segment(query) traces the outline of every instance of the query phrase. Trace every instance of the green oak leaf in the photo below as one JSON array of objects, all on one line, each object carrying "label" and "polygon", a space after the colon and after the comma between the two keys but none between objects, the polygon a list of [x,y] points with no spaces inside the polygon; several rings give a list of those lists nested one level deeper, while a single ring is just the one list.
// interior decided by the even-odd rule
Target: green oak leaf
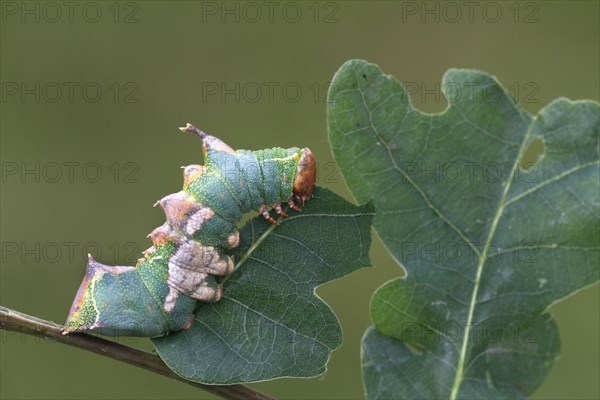
[{"label": "green oak leaf", "polygon": [[[395,78],[383,74],[376,65],[356,60],[345,63],[333,78],[328,101],[328,128],[333,152],[351,192],[361,203],[373,198],[376,211],[373,225],[391,254],[403,267],[407,275],[384,284],[372,297],[371,314],[375,327],[366,331],[362,344],[363,377],[367,398],[522,398],[532,393],[546,377],[561,348],[557,327],[547,310],[554,303],[599,280],[599,106],[597,102],[557,99],[534,117],[521,108],[493,76],[474,70],[448,70],[441,86],[449,105],[441,114],[426,114],[412,108],[407,92]],[[540,146],[542,141],[546,151],[533,166],[527,162],[529,145]]]},{"label": "green oak leaf", "polygon": [[334,312],[314,293],[317,286],[348,274],[363,267],[369,266],[370,229],[374,213],[372,205],[354,206],[326,189],[316,188],[313,198],[305,205],[302,212],[293,212],[277,226],[269,223],[259,216],[249,221],[240,231],[241,242],[236,252],[236,271],[226,279],[222,300],[214,304],[204,303],[197,309],[197,319],[189,330],[153,339],[154,344],[160,356],[174,372],[189,380],[210,384],[230,384],[261,381],[284,377],[310,377],[323,374],[332,351],[342,344],[341,328]]}]

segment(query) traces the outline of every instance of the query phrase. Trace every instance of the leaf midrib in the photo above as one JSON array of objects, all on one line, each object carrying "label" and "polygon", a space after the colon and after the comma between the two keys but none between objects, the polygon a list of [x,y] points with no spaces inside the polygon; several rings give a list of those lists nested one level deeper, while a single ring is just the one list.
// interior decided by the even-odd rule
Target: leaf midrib
[{"label": "leaf midrib", "polygon": [[506,200],[516,171],[519,167],[519,161],[527,148],[527,144],[537,117],[531,119],[529,126],[524,136],[518,151],[517,156],[513,163],[510,174],[508,177],[491,226],[486,239],[483,249],[479,255],[475,281],[470,302],[469,311],[462,343],[454,382],[451,391],[450,400],[456,400],[463,378],[466,355],[469,343],[469,337],[475,309],[482,274],[487,258],[487,253],[505,208],[508,204]]},{"label": "leaf midrib", "polygon": [[[476,276],[469,305],[469,312],[458,361],[455,378],[451,391],[450,400],[456,400],[463,378],[464,367],[469,341],[470,332],[482,273],[487,257],[487,253],[505,207],[513,201],[506,201],[515,173],[519,166],[518,162],[526,150],[528,140],[531,135],[532,129],[537,118],[537,115],[530,120],[525,118],[521,110],[509,96],[508,99],[524,121],[530,123],[520,145],[509,176],[506,182],[491,226],[483,248],[481,252],[476,248],[468,237],[455,225],[440,212],[431,202],[424,191],[398,166],[391,150],[388,145],[379,134],[372,118],[372,111],[369,107],[365,98],[363,89],[356,89],[361,95],[362,103],[368,113],[370,125],[377,139],[386,149],[392,164],[421,196],[431,210],[464,240],[472,249],[479,258]],[[416,111],[410,103],[408,113]],[[381,73],[376,79],[387,77]],[[355,69],[356,78],[358,82],[358,73]],[[500,83],[495,82],[506,92]],[[374,81],[369,86],[373,85]]]}]

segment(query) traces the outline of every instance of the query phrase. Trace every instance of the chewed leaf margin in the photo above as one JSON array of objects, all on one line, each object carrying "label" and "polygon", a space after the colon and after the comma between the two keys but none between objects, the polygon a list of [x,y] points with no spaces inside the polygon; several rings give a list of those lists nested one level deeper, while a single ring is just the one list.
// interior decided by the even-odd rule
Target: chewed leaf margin
[{"label": "chewed leaf margin", "polygon": [[[558,99],[543,109],[535,119],[520,107],[495,78],[476,70],[450,70],[445,74],[442,87],[450,105],[440,114],[426,114],[414,109],[404,88],[395,78],[384,75],[378,67],[356,59],[345,63],[335,76],[329,92],[328,111],[329,133],[334,155],[351,192],[360,201],[373,197],[376,209],[374,226],[389,251],[407,271],[407,276],[385,284],[373,296],[371,316],[378,331],[395,339],[384,339],[389,346],[377,344],[385,338],[371,329],[363,340],[363,374],[368,398],[403,397],[463,398],[476,397],[521,397],[531,392],[544,380],[560,348],[555,322],[544,312],[552,303],[598,281],[598,179],[598,102]],[[404,166],[460,165],[468,160],[483,165],[494,163],[507,175],[491,183],[480,178],[454,181],[426,179],[408,171]],[[470,340],[476,326],[496,327],[506,334],[515,329],[535,334],[537,342]],[[547,149],[535,166],[539,183],[515,178],[524,171],[518,165],[530,142],[541,139]],[[474,257],[453,263],[422,251],[433,243],[453,245]],[[511,259],[516,251],[538,249],[539,262],[529,267],[524,260]],[[474,90],[460,96],[450,96],[447,90],[469,84]],[[443,329],[453,325],[467,327],[456,337],[450,338]],[[397,359],[389,360],[383,349],[400,352]],[[560,202],[559,211],[547,206],[550,198]],[[490,89],[501,95],[493,101],[489,98]]]}]

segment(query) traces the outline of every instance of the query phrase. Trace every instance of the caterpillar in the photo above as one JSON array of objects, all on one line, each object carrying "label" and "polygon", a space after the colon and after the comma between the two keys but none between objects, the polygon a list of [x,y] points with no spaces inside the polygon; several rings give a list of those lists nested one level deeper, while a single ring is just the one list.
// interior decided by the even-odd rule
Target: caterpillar
[{"label": "caterpillar", "polygon": [[257,210],[269,222],[278,224],[269,211],[269,205],[281,217],[287,216],[280,204],[285,203],[292,209],[300,211],[299,206],[311,198],[316,177],[316,162],[309,148],[274,148],[256,151],[234,150],[218,138],[209,135],[188,123],[181,131],[196,133],[203,140],[204,165],[187,165],[183,172],[183,189],[158,201],[166,217],[166,222],[148,235],[153,244],[133,266],[111,266],[102,264],[89,256],[85,274],[72,305],[62,334],[89,331],[114,336],[134,336],[153,337],[190,328],[194,320],[197,301],[216,302],[221,298],[223,288],[217,277],[232,274],[235,262],[228,251],[237,247],[240,240],[236,224],[246,212]]}]

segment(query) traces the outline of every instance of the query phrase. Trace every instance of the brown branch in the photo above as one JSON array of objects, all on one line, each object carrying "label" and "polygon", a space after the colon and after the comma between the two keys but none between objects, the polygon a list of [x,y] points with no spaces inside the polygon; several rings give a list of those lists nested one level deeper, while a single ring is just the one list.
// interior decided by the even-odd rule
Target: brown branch
[{"label": "brown branch", "polygon": [[57,324],[34,317],[0,306],[0,329],[52,339],[60,343],[76,347],[142,368],[188,384],[227,399],[272,400],[272,398],[243,385],[207,385],[187,380],[177,375],[169,369],[159,356],[152,353],[127,346],[84,333],[72,333],[68,335],[63,335],[61,326]]}]

